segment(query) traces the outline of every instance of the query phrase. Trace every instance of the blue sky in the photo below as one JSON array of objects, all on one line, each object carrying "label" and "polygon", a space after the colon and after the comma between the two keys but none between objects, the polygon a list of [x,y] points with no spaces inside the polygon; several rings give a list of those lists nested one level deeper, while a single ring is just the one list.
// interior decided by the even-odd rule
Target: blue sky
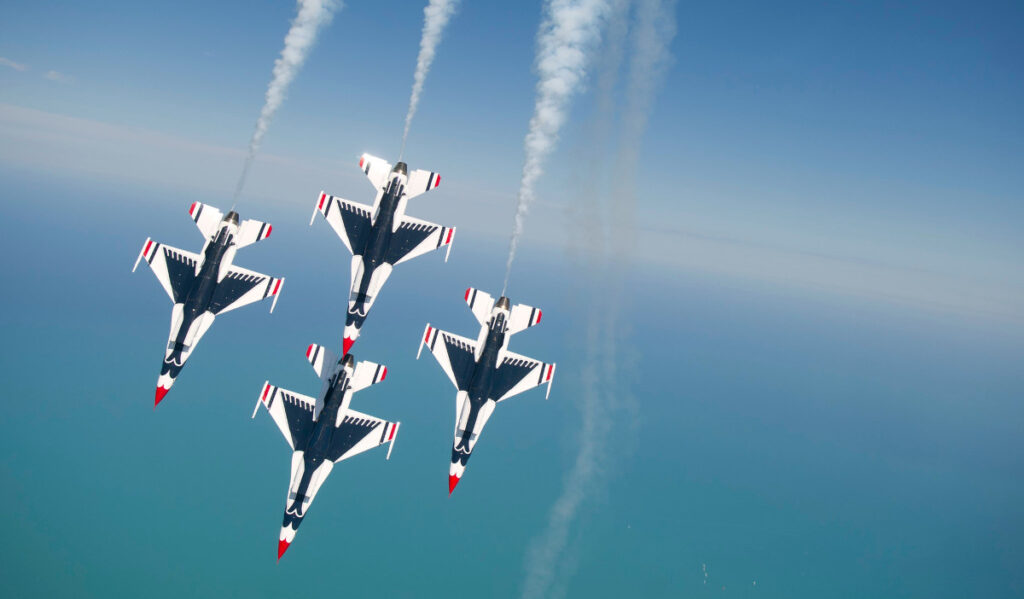
[{"label": "blue sky", "polygon": [[[642,152],[637,191],[645,197],[637,224],[647,232],[640,250],[655,256],[656,264],[835,293],[934,305],[946,311],[1021,320],[1021,241],[1014,224],[1021,218],[1022,99],[1020,9],[1014,4],[918,3],[817,7],[796,5],[679,6],[672,66],[655,105]],[[226,192],[235,178],[231,153],[244,150],[293,6],[271,2],[255,11],[249,3],[139,5],[133,4],[35,3],[12,8],[0,28],[0,56],[30,68],[0,67],[0,102],[114,127],[106,143],[87,142],[88,151],[53,142],[54,132],[20,115],[4,115],[5,160],[38,169],[62,168]],[[411,137],[407,159],[445,174],[468,230],[503,236],[508,227],[492,215],[515,194],[522,157],[522,137],[531,111],[533,42],[541,5],[497,5],[467,2],[454,20],[440,48]],[[352,175],[344,165],[364,151],[395,154],[422,20],[418,5],[378,2],[345,5],[314,49],[265,141],[263,161],[290,160],[289,166],[257,168],[250,194],[262,201],[278,201],[305,180],[315,188]],[[566,217],[557,199],[575,184],[566,167],[582,146],[592,96],[580,96],[540,191],[544,213],[526,228],[536,243],[555,241]],[[176,146],[194,143],[219,159]],[[42,76],[52,70],[63,74],[58,82]],[[62,132],[80,136],[76,122]],[[158,144],[147,135],[168,136]]]},{"label": "blue sky", "polygon": [[[548,403],[537,393],[500,410],[453,501],[444,494],[452,415],[450,387],[429,359],[413,361],[415,340],[425,321],[471,337],[475,324],[458,298],[467,284],[498,291],[536,81],[532,66],[541,2],[463,2],[443,39],[412,128],[406,160],[444,175],[441,188],[412,201],[411,215],[460,228],[449,264],[428,257],[397,269],[368,327],[356,355],[389,365],[388,386],[358,399],[357,409],[404,422],[391,462],[376,454],[337,469],[284,564],[270,568],[286,478],[286,449],[268,419],[247,420],[263,379],[309,394],[315,382],[300,354],[309,342],[337,343],[349,258],[323,223],[305,227],[319,190],[366,202],[370,188],[354,165],[363,151],[393,159],[398,150],[422,21],[421,3],[350,1],[323,32],[267,134],[241,203],[242,214],[274,223],[274,237],[238,255],[239,265],[289,278],[273,317],[256,308],[218,320],[165,404],[154,415],[151,394],[169,306],[148,273],[127,274],[146,235],[195,251],[200,240],[184,213],[191,201],[227,204],[294,6],[291,2],[31,3],[6,7],[0,28],[0,197],[8,211],[8,234],[0,239],[2,263],[25,292],[5,294],[0,320],[8,337],[0,354],[11,417],[0,422],[2,502],[0,573],[23,593],[230,595],[286,592],[298,578],[316,590],[338,589],[315,575],[341,567],[353,594],[368,594],[388,579],[398,597],[450,591],[452,560],[469,564],[463,579],[493,596],[518,596],[527,559],[569,474],[596,404],[602,457],[559,560],[551,596],[643,593],[648,596],[1016,596],[1024,587],[1018,565],[1024,553],[1021,351],[1024,344],[1024,174],[1022,7],[1014,3],[678,4],[671,65],[653,106],[634,181],[636,236],[624,232],[607,190],[590,199],[583,192],[624,175],[613,165],[591,173],[597,104],[592,83],[577,99],[541,182],[513,275],[513,299],[544,308],[544,326],[515,338],[513,351],[559,363],[559,380]],[[588,240],[581,212],[606,224],[609,240],[636,238],[625,277]],[[588,403],[587,369],[597,363],[613,381],[600,403]],[[591,311],[611,307],[615,318],[595,333]],[[361,534],[373,538],[360,552],[338,546]],[[394,543],[373,534],[390,521]]]}]

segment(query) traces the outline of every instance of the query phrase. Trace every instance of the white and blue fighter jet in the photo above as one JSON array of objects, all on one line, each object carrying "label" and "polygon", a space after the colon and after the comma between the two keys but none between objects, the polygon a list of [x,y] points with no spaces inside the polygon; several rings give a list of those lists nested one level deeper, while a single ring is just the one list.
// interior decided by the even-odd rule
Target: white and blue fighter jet
[{"label": "white and blue fighter jet", "polygon": [[264,222],[248,219],[239,223],[239,215],[232,210],[226,216],[214,207],[197,202],[190,205],[189,214],[206,240],[202,250],[197,254],[162,244],[147,238],[133,268],[133,273],[140,261],[145,260],[173,302],[170,331],[155,394],[154,408],[164,398],[200,339],[213,323],[216,316],[254,302],[272,297],[271,313],[275,305],[284,279],[269,276],[232,265],[238,249],[269,237],[273,226]]},{"label": "white and blue fighter jet", "polygon": [[291,476],[284,515],[278,543],[278,561],[294,540],[295,534],[316,494],[336,463],[389,442],[387,458],[389,458],[400,423],[387,421],[349,409],[353,393],[384,380],[388,370],[385,366],[365,361],[356,363],[351,353],[339,360],[325,347],[313,343],[306,351],[306,358],[322,381],[321,391],[315,399],[265,383],[252,416],[254,418],[261,404],[267,409],[292,449]]},{"label": "white and blue fighter jet", "polygon": [[352,254],[350,291],[343,340],[343,355],[347,353],[358,336],[369,311],[394,266],[441,247],[447,246],[446,262],[456,230],[405,215],[408,200],[440,185],[440,173],[418,170],[408,171],[405,162],[399,162],[393,167],[384,160],[364,153],[358,164],[377,191],[373,206],[356,203],[321,192],[310,221],[311,226],[317,213],[322,214]]},{"label": "white and blue fighter jet", "polygon": [[448,481],[450,495],[463,476],[466,465],[484,426],[499,403],[530,389],[546,384],[548,398],[555,369],[555,363],[546,363],[511,352],[507,348],[511,335],[540,323],[542,310],[521,304],[512,306],[507,297],[501,297],[495,302],[490,294],[469,287],[464,295],[466,301],[481,326],[479,335],[475,340],[453,334],[427,325],[419,345],[418,359],[424,345],[428,347],[457,390],[454,438]]}]

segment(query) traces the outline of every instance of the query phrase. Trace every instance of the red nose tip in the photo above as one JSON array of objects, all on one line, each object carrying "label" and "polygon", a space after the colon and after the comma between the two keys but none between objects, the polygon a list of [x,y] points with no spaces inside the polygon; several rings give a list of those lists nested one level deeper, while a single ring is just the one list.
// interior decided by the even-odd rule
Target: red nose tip
[{"label": "red nose tip", "polygon": [[456,486],[459,482],[459,476],[449,475],[449,494],[451,494]]},{"label": "red nose tip", "polygon": [[344,336],[343,343],[343,355],[347,355],[349,351],[355,340]]},{"label": "red nose tip", "polygon": [[282,559],[281,558],[287,550],[290,545],[289,541],[283,540],[279,540],[278,549],[278,560]]},{"label": "red nose tip", "polygon": [[155,394],[155,400],[154,407],[159,404],[166,395],[170,389],[163,388],[165,387],[157,386]]}]

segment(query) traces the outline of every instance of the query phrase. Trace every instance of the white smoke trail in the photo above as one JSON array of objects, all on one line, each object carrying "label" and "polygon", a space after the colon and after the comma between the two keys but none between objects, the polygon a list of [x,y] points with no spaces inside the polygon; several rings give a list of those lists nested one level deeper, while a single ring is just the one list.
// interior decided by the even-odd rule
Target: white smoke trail
[{"label": "white smoke trail", "polygon": [[524,143],[524,162],[516,205],[514,228],[511,236],[502,295],[504,295],[529,207],[535,198],[535,184],[543,172],[544,161],[557,144],[559,132],[566,119],[570,100],[582,86],[591,53],[600,40],[601,33],[610,5],[608,0],[548,0],[545,9],[545,17],[539,29],[536,67],[539,77],[534,111]]},{"label": "white smoke trail", "polygon": [[612,0],[606,36],[596,78],[596,109],[589,126],[580,161],[588,171],[576,184],[568,237],[571,256],[579,261],[576,269],[586,280],[576,291],[578,305],[587,306],[586,315],[573,328],[582,332],[580,350],[585,356],[580,374],[581,392],[578,397],[582,422],[577,456],[565,480],[562,493],[551,508],[546,529],[531,544],[526,557],[526,573],[522,593],[523,598],[565,596],[570,573],[576,562],[575,555],[566,551],[575,514],[584,502],[603,461],[603,446],[610,422],[603,384],[604,379],[602,353],[604,348],[600,326],[607,289],[597,288],[602,279],[594,275],[606,261],[604,256],[607,249],[605,223],[607,216],[602,201],[607,199],[602,174],[607,172],[607,149],[615,112],[614,90],[622,61],[623,48],[628,31],[628,0]]},{"label": "white smoke trail", "polygon": [[431,0],[424,10],[424,22],[411,95],[403,133],[399,161],[402,157],[413,118],[416,111],[428,72],[434,59],[437,47],[440,41],[445,27],[458,7],[459,0]]},{"label": "white smoke trail", "polygon": [[334,12],[342,6],[341,0],[297,0],[298,12],[285,38],[285,44],[273,67],[273,76],[265,95],[265,103],[262,108],[249,144],[248,152],[233,197],[233,203],[237,202],[239,196],[244,187],[251,165],[274,115],[284,100],[289,86],[304,62],[322,27],[330,23]]},{"label": "white smoke trail", "polygon": [[[634,359],[630,350],[628,320],[620,314],[626,269],[634,234],[635,177],[642,138],[648,122],[655,94],[669,59],[668,48],[675,33],[674,0],[637,0],[630,37],[632,42],[619,145],[614,163],[616,167],[610,196],[602,207],[600,194],[581,194],[577,201],[595,214],[593,220],[573,219],[585,244],[583,273],[592,279],[588,287],[591,297],[586,319],[581,403],[582,423],[577,457],[566,479],[562,493],[552,508],[547,528],[533,543],[527,557],[527,573],[523,593],[526,598],[564,596],[574,560],[572,552],[566,552],[570,530],[578,510],[588,496],[602,489],[607,456],[605,449],[613,423],[622,418],[615,412],[635,410],[635,402],[628,390],[629,363]],[[618,23],[612,22],[610,52],[600,77],[597,119],[610,119],[612,87],[619,62],[616,47],[617,38],[623,35]],[[603,212],[614,232],[615,247],[607,247],[599,211]],[[626,16],[625,0],[613,7],[613,18]],[[603,147],[605,132],[597,126],[594,147]],[[609,264],[608,255],[616,255],[620,263]]]}]

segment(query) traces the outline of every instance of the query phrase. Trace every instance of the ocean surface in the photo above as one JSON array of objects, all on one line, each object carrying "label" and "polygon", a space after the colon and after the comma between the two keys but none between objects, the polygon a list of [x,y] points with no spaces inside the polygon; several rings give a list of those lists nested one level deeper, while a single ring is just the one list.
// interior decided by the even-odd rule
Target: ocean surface
[{"label": "ocean surface", "polygon": [[[332,593],[356,596],[520,596],[527,576],[527,551],[543,533],[580,443],[588,279],[566,252],[526,241],[510,288],[511,299],[543,308],[543,324],[513,338],[511,350],[559,365],[549,402],[539,389],[503,403],[491,418],[457,491],[448,497],[447,476],[454,416],[454,389],[429,355],[414,359],[425,323],[472,337],[479,329],[461,298],[467,285],[500,292],[506,239],[487,240],[460,229],[449,263],[434,254],[396,268],[352,353],[389,367],[388,380],[355,396],[354,409],[403,423],[391,459],[380,448],[339,464],[321,490],[285,559],[274,560],[289,474],[290,450],[266,412],[249,419],[264,380],[311,396],[320,388],[302,353],[311,341],[339,347],[350,256],[323,220],[307,226],[316,191],[275,204],[240,204],[241,215],[273,222],[273,237],[238,253],[236,264],[287,279],[274,315],[266,302],[223,315],[208,332],[164,402],[154,411],[153,394],[169,322],[171,304],[148,268],[130,269],[146,237],[196,252],[203,241],[186,214],[191,201],[226,202],[83,178],[66,179],[3,167],[0,172],[4,224],[0,252],[3,267],[0,448],[0,572],[6,596],[276,596]],[[599,470],[570,526],[568,544],[558,557],[553,592],[573,597],[1012,597],[1024,595],[1024,331],[1019,324],[644,266],[625,281],[623,309],[603,326],[620,327],[622,409],[610,409]],[[418,204],[409,213],[429,220],[430,208]]]}]

